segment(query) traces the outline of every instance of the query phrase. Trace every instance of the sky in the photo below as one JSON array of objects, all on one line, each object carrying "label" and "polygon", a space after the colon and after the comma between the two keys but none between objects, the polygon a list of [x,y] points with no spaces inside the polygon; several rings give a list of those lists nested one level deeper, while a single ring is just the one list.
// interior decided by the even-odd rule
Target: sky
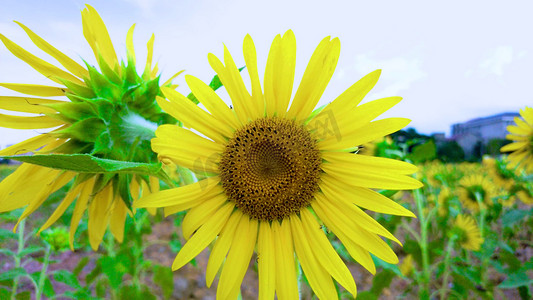
[{"label": "sky", "polygon": [[[299,1],[279,0],[259,1],[233,0],[229,1],[133,0],[80,1],[76,0],[0,0],[0,33],[36,55],[51,62],[55,62],[33,45],[22,29],[13,20],[23,23],[54,46],[79,62],[82,58],[91,63],[95,63],[94,57],[82,34],[81,11],[87,3],[96,8],[106,24],[119,57],[125,57],[125,37],[130,26],[135,23],[134,43],[138,62],[145,60],[146,44],[153,32],[155,36],[154,60],[161,68],[163,82],[179,70],[208,82],[215,74],[208,64],[207,54],[212,53],[221,58],[226,44],[238,66],[244,66],[242,43],[246,34],[251,34],[256,47],[260,75],[264,70],[269,48],[273,38],[289,29],[294,31],[297,43],[297,59],[294,91],[316,46],[326,36],[339,37],[341,44],[341,53],[335,72],[319,104],[329,103],[364,75],[376,69],[382,69],[381,79],[364,102],[390,96],[400,96],[404,99],[382,117],[405,117],[412,120],[409,126],[422,133],[445,132],[449,137],[451,124],[504,112],[515,112],[524,107],[533,105],[533,34],[532,1],[325,1]],[[0,42],[0,82],[54,84],[15,57]],[[21,141],[44,131],[34,130],[17,130],[0,128],[0,147]],[[182,75],[175,82],[181,85],[177,90],[186,95],[189,91]],[[8,90],[0,88],[0,95],[15,95]],[[226,92],[220,90],[222,97],[229,100]]]}]

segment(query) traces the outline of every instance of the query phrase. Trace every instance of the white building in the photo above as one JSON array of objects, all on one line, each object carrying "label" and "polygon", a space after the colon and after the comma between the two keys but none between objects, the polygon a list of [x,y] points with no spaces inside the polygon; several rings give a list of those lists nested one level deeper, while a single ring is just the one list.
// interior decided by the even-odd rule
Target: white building
[{"label": "white building", "polygon": [[508,133],[507,126],[515,124],[514,117],[519,117],[519,113],[507,112],[491,116],[473,119],[463,123],[457,123],[452,125],[452,140],[455,140],[463,149],[467,157],[472,155],[477,143],[482,147],[486,146],[491,139],[505,139],[505,137]]}]

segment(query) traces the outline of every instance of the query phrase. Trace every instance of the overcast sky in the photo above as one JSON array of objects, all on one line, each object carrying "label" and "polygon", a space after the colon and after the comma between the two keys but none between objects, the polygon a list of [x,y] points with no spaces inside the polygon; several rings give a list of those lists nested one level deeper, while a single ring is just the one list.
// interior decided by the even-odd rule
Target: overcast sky
[{"label": "overcast sky", "polygon": [[[56,47],[78,61],[83,58],[90,62],[95,62],[91,49],[83,38],[80,12],[87,2],[97,9],[107,26],[119,56],[125,57],[125,35],[131,24],[136,23],[134,39],[138,61],[144,61],[146,53],[146,43],[153,32],[156,36],[154,59],[161,67],[163,81],[181,69],[208,82],[214,74],[207,61],[208,52],[222,57],[224,43],[228,47],[238,65],[244,65],[242,54],[242,40],[248,32],[253,38],[257,49],[260,74],[264,68],[270,44],[275,35],[291,29],[295,32],[297,43],[297,61],[296,82],[298,82],[313,51],[321,39],[329,35],[341,38],[341,54],[335,73],[320,103],[328,103],[361,77],[378,68],[383,70],[380,82],[364,101],[390,96],[402,96],[405,100],[384,115],[412,118],[411,126],[424,133],[441,132],[449,133],[451,124],[503,112],[516,112],[527,105],[533,106],[533,32],[533,1],[440,1],[377,1],[247,1],[113,0],[99,1],[59,0],[53,1],[31,0],[0,0],[0,33],[41,57],[53,61],[35,47],[13,20],[20,21]],[[10,54],[0,43],[0,82],[54,84]],[[39,132],[30,130],[11,130],[0,128],[0,147],[20,141]],[[188,93],[183,77],[176,81],[181,84],[179,91]],[[13,95],[8,90],[0,88],[0,95]]]}]

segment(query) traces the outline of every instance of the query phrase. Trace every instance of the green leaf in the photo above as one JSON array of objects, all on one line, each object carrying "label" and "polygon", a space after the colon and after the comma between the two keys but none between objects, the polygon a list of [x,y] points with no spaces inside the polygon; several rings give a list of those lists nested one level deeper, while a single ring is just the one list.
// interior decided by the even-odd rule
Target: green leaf
[{"label": "green leaf", "polygon": [[0,281],[12,280],[18,277],[27,275],[26,269],[18,267],[20,268],[15,268],[10,270],[4,271],[1,273],[0,274]]},{"label": "green leaf", "polygon": [[529,291],[529,287],[527,286],[522,286],[518,288],[519,294],[522,300],[532,299],[531,295]]},{"label": "green leaf", "polygon": [[1,228],[0,229],[0,241],[3,241],[7,239],[17,239],[18,236],[10,230],[5,229]]},{"label": "green leaf", "polygon": [[44,282],[43,290],[43,294],[48,298],[49,298],[55,295],[55,292],[52,284],[49,278],[46,278]]},{"label": "green leaf", "polygon": [[516,223],[521,221],[523,218],[529,214],[528,211],[524,210],[520,210],[516,209],[517,210],[511,210],[505,213],[502,218],[502,222],[503,226],[508,227],[513,227]]},{"label": "green leaf", "polygon": [[162,288],[164,297],[168,300],[172,294],[174,288],[173,279],[173,273],[171,269],[171,268],[163,266],[156,265],[155,267],[154,265],[154,272],[153,281],[157,284]]},{"label": "green leaf", "polygon": [[85,256],[87,257],[84,257],[78,262],[77,266],[73,269],[72,273],[77,276],[78,276],[83,269],[88,263],[89,261],[89,257]]},{"label": "green leaf", "polygon": [[17,255],[12,251],[9,249],[0,249],[0,254],[3,254],[4,255],[13,257]]},{"label": "green leaf", "polygon": [[499,261],[503,262],[509,266],[509,270],[508,273],[512,273],[517,271],[521,267],[522,263],[516,256],[514,253],[514,251],[512,252],[505,251],[501,251]]},{"label": "green leaf", "polygon": [[76,288],[81,288],[81,286],[76,276],[72,273],[67,270],[58,270],[53,273],[53,276],[56,281],[61,282],[71,287]]},{"label": "green leaf", "polygon": [[376,295],[370,291],[361,291],[363,292],[358,292],[357,297],[358,300],[378,300],[378,295]]},{"label": "green leaf", "polygon": [[373,294],[378,295],[380,295],[384,289],[389,287],[392,281],[392,280],[395,276],[394,272],[390,270],[384,269],[384,270],[376,274],[373,279],[372,283],[372,287],[370,290]]},{"label": "green leaf", "polygon": [[2,288],[0,288],[0,299],[10,299],[11,292],[9,290]]},{"label": "green leaf", "polygon": [[119,255],[115,257],[105,256],[100,258],[97,263],[101,267],[103,272],[107,277],[109,281],[110,285],[113,289],[116,289],[121,285],[123,276],[127,273],[127,267],[131,263],[127,257]]},{"label": "green leaf", "polygon": [[115,173],[136,173],[154,175],[158,173],[161,169],[161,163],[143,163],[122,161],[98,158],[87,154],[50,154],[48,155],[12,156],[0,156],[0,157],[38,165],[56,169],[65,170],[83,173],[106,173],[110,172]]},{"label": "green leaf", "polygon": [[97,117],[92,117],[77,122],[68,127],[68,128],[57,131],[57,133],[61,134],[64,138],[74,138],[79,141],[90,143],[94,142],[98,137],[102,131],[106,128],[105,122],[101,119]]},{"label": "green leaf", "polygon": [[509,275],[507,279],[502,282],[498,287],[502,289],[506,289],[517,288],[521,286],[527,286],[531,284],[533,284],[533,278],[529,278],[529,277],[526,272],[521,272],[519,273],[513,273]]},{"label": "green leaf", "polygon": [[384,269],[384,270],[388,270],[392,272],[396,275],[399,276],[403,276],[398,266],[398,265],[385,262],[378,258],[372,255],[372,258],[374,263],[376,267],[380,267]]},{"label": "green leaf", "polygon": [[100,265],[101,264],[97,264],[93,270],[88,274],[86,275],[85,280],[87,286],[88,286],[102,273],[102,269]]},{"label": "green leaf", "polygon": [[22,257],[35,253],[35,252],[44,251],[45,249],[44,247],[36,246],[29,246],[31,247],[24,248],[21,252],[17,254],[17,256],[22,258]]},{"label": "green leaf", "polygon": [[20,300],[30,300],[31,298],[31,292],[29,291],[25,291],[18,293],[15,297],[15,299]]},{"label": "green leaf", "polygon": [[436,148],[435,144],[433,140],[431,140],[423,144],[419,145],[418,145],[413,148],[411,154],[407,157],[410,159],[415,163],[419,163],[428,160],[430,160],[436,157]]}]

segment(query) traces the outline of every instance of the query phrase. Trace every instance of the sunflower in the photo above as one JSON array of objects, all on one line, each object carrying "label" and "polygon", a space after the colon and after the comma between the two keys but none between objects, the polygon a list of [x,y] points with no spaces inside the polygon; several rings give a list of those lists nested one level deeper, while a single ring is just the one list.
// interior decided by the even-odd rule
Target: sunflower
[{"label": "sunflower", "polygon": [[399,267],[401,273],[405,276],[409,276],[413,273],[414,267],[414,262],[413,258],[411,254],[407,254],[409,255],[406,255]]},{"label": "sunflower", "polygon": [[516,126],[508,126],[507,130],[511,133],[506,136],[507,140],[512,140],[513,142],[500,148],[502,152],[513,152],[507,157],[511,162],[508,166],[512,168],[519,166],[524,169],[528,173],[533,173],[533,108],[527,107],[520,110],[520,114],[523,119],[516,117],[514,119]]},{"label": "sunflower", "polygon": [[133,207],[165,207],[166,215],[187,210],[182,229],[187,242],[178,254],[172,266],[173,270],[181,268],[214,241],[206,272],[206,282],[209,287],[224,261],[217,289],[217,299],[235,299],[255,248],[257,252],[259,279],[259,298],[273,299],[275,292],[279,299],[298,299],[297,268],[295,264],[295,254],[311,287],[320,299],[332,299],[338,297],[332,278],[355,296],[356,286],[350,272],[330,243],[323,230],[324,226],[339,238],[353,258],[373,274],[375,269],[370,253],[389,263],[398,263],[398,258],[381,236],[400,243],[393,235],[363,211],[360,207],[378,212],[413,217],[412,213],[400,205],[370,189],[412,189],[421,187],[421,183],[409,176],[418,168],[405,162],[351,153],[356,147],[403,128],[410,121],[402,118],[391,118],[370,122],[401,100],[398,96],[357,105],[378,81],[380,70],[370,73],[321,110],[312,112],[333,74],[340,52],[339,40],[328,37],[322,40],[313,54],[294,97],[291,101],[295,69],[296,43],[294,33],[289,30],[283,36],[277,35],[271,46],[266,66],[263,90],[260,84],[254,43],[248,34],[244,40],[244,57],[251,80],[251,94],[247,90],[238,69],[228,50],[224,47],[224,64],[212,54],[208,55],[209,62],[218,75],[233,102],[232,108],[226,106],[223,100],[204,83],[192,76],[186,76],[186,82],[207,111],[200,108],[176,91],[162,87],[166,99],[158,98],[158,102],[163,109],[201,134],[173,125],[160,125],[152,142],[152,148],[164,162],[181,165],[208,177],[193,184],[152,194],[135,202]]},{"label": "sunflower", "polygon": [[478,251],[480,248],[484,240],[481,235],[480,231],[475,221],[472,217],[465,215],[460,214],[456,218],[452,229],[452,233],[455,234],[458,242],[463,248],[467,250]]},{"label": "sunflower", "polygon": [[444,217],[448,215],[449,213],[450,207],[455,196],[450,190],[448,187],[445,187],[440,190],[437,200],[438,202],[438,214],[440,217]]},{"label": "sunflower", "polygon": [[[32,114],[31,116],[9,115],[0,114],[0,126],[17,129],[38,129],[55,128],[51,132],[41,134],[2,150],[0,154],[5,156],[33,152],[37,154],[91,154],[97,157],[116,160],[140,162],[157,162],[157,155],[150,150],[150,142],[158,125],[176,120],[160,110],[154,98],[160,93],[157,66],[152,67],[154,36],[148,41],[148,56],[143,74],[139,76],[136,71],[133,44],[133,25],[129,30],[126,40],[128,63],[119,62],[105,25],[95,9],[88,5],[82,12],[83,34],[94,52],[100,70],[86,63],[82,66],[58,50],[25,26],[17,22],[37,47],[56,60],[64,69],[47,62],[28,52],[1,34],[0,39],[9,51],[49,79],[55,82],[56,86],[12,83],[0,83],[2,87],[24,94],[39,97],[15,96],[0,96],[0,109]],[[52,193],[73,181],[67,194],[54,212],[41,228],[39,232],[53,224],[76,199],[70,227],[70,244],[72,249],[74,234],[85,210],[88,210],[89,240],[93,249],[97,249],[108,226],[111,232],[118,241],[123,241],[125,217],[131,211],[128,206],[137,196],[159,190],[159,182],[157,178],[122,173],[118,174],[78,173],[60,170],[25,163],[0,183],[0,213],[26,206],[17,224],[36,210]],[[170,78],[164,85],[174,89]],[[65,96],[64,100],[47,98]]]},{"label": "sunflower", "polygon": [[487,208],[488,206],[492,206],[492,199],[495,195],[495,191],[493,186],[491,182],[482,175],[475,174],[465,177],[459,181],[458,196],[463,206],[477,213],[480,209],[480,204],[483,208]]},{"label": "sunflower", "polygon": [[530,190],[526,188],[523,188],[517,192],[516,195],[523,203],[529,205],[533,205],[533,194]]},{"label": "sunflower", "polygon": [[483,158],[483,164],[487,169],[489,175],[495,185],[507,191],[511,190],[515,184],[515,178],[520,175],[517,169],[513,170],[507,167],[509,163],[506,159],[504,160],[499,160],[492,158]]}]

